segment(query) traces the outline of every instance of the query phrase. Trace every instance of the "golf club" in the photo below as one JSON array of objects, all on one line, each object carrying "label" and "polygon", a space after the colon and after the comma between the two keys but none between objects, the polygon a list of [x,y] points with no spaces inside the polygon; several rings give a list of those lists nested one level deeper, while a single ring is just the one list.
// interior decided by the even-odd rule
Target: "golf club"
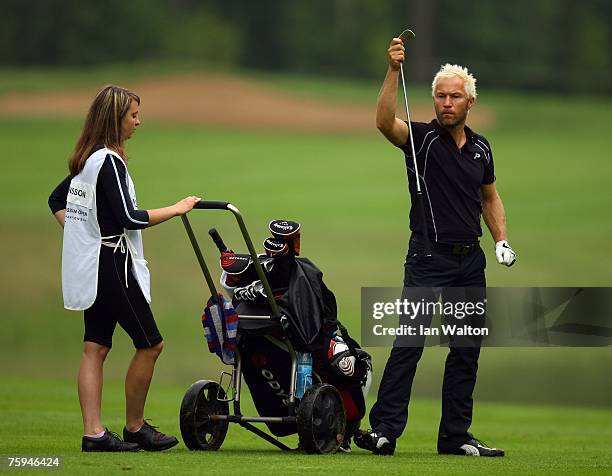
[{"label": "golf club", "polygon": [[[415,174],[416,178],[417,194],[417,200],[423,221],[423,237],[426,255],[427,256],[431,256],[431,251],[429,238],[427,229],[427,225],[422,191],[413,138],[408,102],[403,66],[403,61],[400,65],[400,72],[403,90],[407,120],[409,131],[409,136]],[[398,36],[406,45],[406,42],[415,39],[415,34],[411,29],[406,29]]]}]

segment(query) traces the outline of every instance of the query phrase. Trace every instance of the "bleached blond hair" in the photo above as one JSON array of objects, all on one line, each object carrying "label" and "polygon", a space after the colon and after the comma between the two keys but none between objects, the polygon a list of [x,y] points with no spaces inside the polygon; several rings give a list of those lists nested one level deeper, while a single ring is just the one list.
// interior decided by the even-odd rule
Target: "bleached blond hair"
[{"label": "bleached blond hair", "polygon": [[437,82],[440,78],[447,78],[458,77],[462,79],[464,83],[464,89],[469,99],[471,97],[476,98],[477,94],[476,89],[476,79],[466,68],[456,64],[452,65],[448,63],[440,67],[434,78],[432,84],[432,96],[435,96],[435,90]]}]

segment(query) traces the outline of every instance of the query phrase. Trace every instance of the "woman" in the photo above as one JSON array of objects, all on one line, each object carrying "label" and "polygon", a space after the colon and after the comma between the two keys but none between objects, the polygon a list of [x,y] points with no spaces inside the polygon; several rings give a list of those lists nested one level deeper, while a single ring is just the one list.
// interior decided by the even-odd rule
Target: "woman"
[{"label": "woman", "polygon": [[[141,449],[153,451],[171,448],[179,442],[175,437],[163,434],[143,420],[144,407],[156,360],[163,348],[163,341],[150,309],[149,274],[143,254],[140,230],[189,212],[200,199],[194,196],[188,197],[169,207],[149,210],[137,210],[134,185],[128,173],[124,145],[139,125],[139,96],[125,89],[108,85],[98,93],[90,107],[81,135],[69,160],[70,175],[53,191],[49,199],[49,206],[64,229],[62,265],[62,284],[65,308],[73,310],[84,310],[84,348],[78,378],[78,390],[84,426],[82,451],[137,451]],[[126,375],[125,385],[126,405],[126,425],[123,431],[124,441],[116,434],[103,427],[100,416],[104,361],[112,345],[112,336],[117,323],[130,335],[136,350]]]}]

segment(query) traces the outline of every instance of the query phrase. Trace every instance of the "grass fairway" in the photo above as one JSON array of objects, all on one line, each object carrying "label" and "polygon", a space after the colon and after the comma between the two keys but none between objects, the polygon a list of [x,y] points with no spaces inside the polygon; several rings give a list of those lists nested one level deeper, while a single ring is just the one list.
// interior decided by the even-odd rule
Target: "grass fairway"
[{"label": "grass fairway", "polygon": [[[129,146],[130,170],[138,186],[139,202],[143,207],[160,207],[193,192],[212,199],[229,199],[241,208],[256,246],[268,235],[267,220],[283,217],[303,222],[302,251],[324,270],[326,283],[336,294],[342,321],[359,333],[359,294],[361,286],[397,286],[402,280],[402,265],[408,236],[406,179],[401,154],[378,136],[307,134],[221,130],[195,126],[172,126],[145,122]],[[612,164],[597,152],[606,148],[604,139],[586,127],[580,132],[586,136],[580,165],[574,162],[571,135],[547,139],[548,126],[542,138],[528,129],[534,124],[516,124],[494,132],[499,185],[507,210],[512,243],[519,252],[519,263],[510,270],[495,264],[490,237],[483,240],[489,263],[487,281],[496,286],[610,285],[612,264],[609,242],[612,223],[604,218],[612,207],[609,190],[601,184],[612,179]],[[5,375],[21,375],[70,377],[80,352],[82,327],[80,314],[62,310],[60,279],[61,232],[46,207],[47,196],[64,172],[64,158],[79,130],[79,121],[19,120],[1,119],[0,140],[8,157],[17,157],[0,178],[3,241],[14,245],[0,270],[3,328],[0,338],[0,368]],[[205,353],[199,317],[207,292],[181,223],[175,220],[144,232],[145,249],[152,273],[153,310],[167,343],[158,369],[159,381],[176,382],[199,375],[203,366],[214,369],[214,359]],[[607,349],[560,349],[523,350],[486,349],[478,390],[484,398],[609,405],[612,400],[612,353]],[[216,270],[216,252],[205,232],[213,225],[218,228],[229,245],[244,251],[232,217],[219,212],[195,212],[190,216],[209,262]],[[439,352],[426,352],[415,388],[416,395],[437,397],[442,360]],[[114,350],[105,370],[110,377],[121,379],[132,348],[122,332],[116,333]],[[513,101],[520,107],[529,104],[535,114],[562,114],[559,105],[518,95]],[[387,349],[372,349],[375,355],[375,386],[381,376]],[[572,177],[579,177],[584,194],[572,188]],[[590,103],[585,101],[576,113],[588,114]],[[514,119],[520,112],[508,105],[507,115]],[[501,104],[510,104],[510,99],[501,97]]]},{"label": "grass fairway", "polygon": [[[408,430],[400,440],[395,457],[375,457],[359,449],[350,454],[311,456],[298,453],[284,453],[239,427],[232,426],[223,446],[219,452],[191,452],[182,444],[166,453],[108,454],[81,454],[80,449],[81,426],[75,387],[72,381],[29,380],[13,378],[4,381],[0,391],[2,410],[0,417],[0,446],[2,455],[60,455],[63,459],[63,470],[70,474],[103,474],[125,472],[132,474],[228,474],[279,475],[330,474],[418,474],[436,475],[511,474],[539,475],[558,474],[612,474],[612,413],[603,409],[554,406],[516,405],[497,403],[477,403],[475,410],[476,423],[474,429],[477,434],[506,449],[507,457],[494,459],[440,456],[435,451],[436,432],[439,415],[439,402],[431,400],[414,400],[411,405],[411,419]],[[178,435],[178,404],[187,386],[162,384],[152,387],[147,412],[164,431]],[[116,432],[122,429],[123,402],[121,385],[110,383],[105,388],[103,411],[106,424]],[[295,444],[295,437],[284,439]]]},{"label": "grass fairway", "polygon": [[[440,457],[434,452],[445,349],[426,349],[413,388],[410,425],[394,458],[374,458],[363,452],[325,457],[284,454],[240,428],[233,428],[220,453],[191,453],[182,445],[165,454],[87,455],[80,454],[80,417],[74,378],[82,346],[82,315],[62,310],[60,276],[61,232],[45,205],[48,195],[66,171],[65,160],[79,132],[80,119],[0,117],[0,137],[5,165],[0,177],[0,229],[4,253],[0,274],[0,454],[62,455],[67,474],[98,474],[125,471],[135,473],[272,474],[347,473],[362,474],[612,474],[612,353],[609,348],[483,349],[475,397],[474,434],[508,451],[505,460]],[[130,171],[138,187],[139,206],[147,209],[167,205],[189,194],[233,201],[242,211],[257,248],[268,235],[267,221],[274,218],[296,219],[303,224],[302,249],[324,271],[326,284],[335,292],[342,321],[358,336],[361,286],[400,286],[408,237],[408,197],[403,156],[374,131],[366,134],[301,133],[224,129],[201,125],[178,125],[146,120],[146,98],[143,100],[143,125],[129,145]],[[493,145],[499,189],[506,207],[511,244],[519,254],[518,264],[509,270],[496,264],[491,241],[486,232],[482,243],[489,261],[487,276],[490,286],[612,286],[612,192],[612,163],[607,155],[608,141],[600,129],[608,123],[612,100],[490,92],[483,87],[478,101],[494,112],[496,120],[484,133]],[[153,311],[166,342],[150,394],[147,414],[165,431],[178,434],[178,411],[183,392],[197,378],[216,378],[220,366],[205,348],[199,317],[208,293],[179,219],[144,232],[145,250],[152,273]],[[302,96],[374,105],[378,85],[297,78],[271,78],[261,75],[256,79]],[[104,423],[116,431],[122,428],[123,400],[122,378],[133,349],[124,332],[118,331],[105,366]],[[0,91],[98,84],[103,78],[131,78],[125,70],[62,72],[43,82],[37,73],[13,72],[0,79]],[[231,248],[244,251],[232,218],[217,212],[194,212],[190,217],[215,275],[217,255],[205,232],[215,225]],[[381,377],[388,349],[374,348],[374,391]],[[428,100],[428,90],[414,88],[410,104]]]}]

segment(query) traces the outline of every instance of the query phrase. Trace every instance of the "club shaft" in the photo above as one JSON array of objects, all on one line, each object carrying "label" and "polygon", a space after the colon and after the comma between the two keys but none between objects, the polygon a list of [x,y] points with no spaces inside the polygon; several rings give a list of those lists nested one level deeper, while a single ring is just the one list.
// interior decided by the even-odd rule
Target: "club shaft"
[{"label": "club shaft", "polygon": [[411,124],[405,80],[403,68],[403,64],[400,63],[400,72],[404,97],[408,128],[409,128],[409,137],[416,181],[418,206],[423,222],[423,236],[425,247],[426,256],[431,256],[431,250],[427,227],[427,222],[425,212],[424,201],[420,183],[420,179],[415,148],[414,144],[413,135]]},{"label": "club shaft", "polygon": [[409,137],[411,148],[414,169],[416,178],[417,192],[421,194],[420,180],[413,138],[408,102],[403,67],[400,63],[400,72],[402,83],[403,92],[405,103],[405,108],[407,117],[407,121],[409,130]]}]

